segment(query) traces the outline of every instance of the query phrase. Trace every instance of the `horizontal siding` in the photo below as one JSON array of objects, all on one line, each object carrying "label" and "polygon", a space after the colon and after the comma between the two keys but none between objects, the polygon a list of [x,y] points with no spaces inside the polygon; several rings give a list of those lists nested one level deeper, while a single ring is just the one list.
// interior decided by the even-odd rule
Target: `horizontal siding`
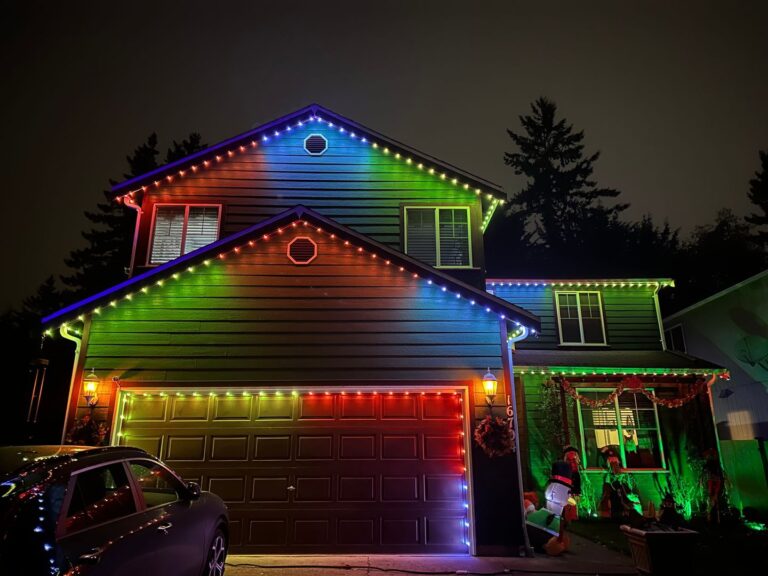
[{"label": "horizontal siding", "polygon": [[[184,273],[157,286],[92,316],[85,365],[105,378],[118,377],[123,381],[244,381],[255,383],[260,381],[379,380],[475,381],[488,369],[501,370],[501,346],[498,319],[434,286],[357,252],[304,227],[298,231],[243,250],[240,255],[212,260],[210,266],[197,266],[194,273]],[[285,254],[292,236],[312,236],[318,244],[318,257],[308,266],[292,265]]]},{"label": "horizontal siding", "polygon": [[[644,287],[632,288],[602,287],[588,290],[601,292],[607,343],[611,349],[622,350],[661,350],[660,336],[653,294],[653,289]],[[494,294],[539,316],[541,320],[541,330],[538,336],[516,344],[519,349],[560,349],[554,292],[551,286],[504,286],[498,285],[491,288]]]},{"label": "horizontal siding", "polygon": [[[229,235],[294,206],[302,204],[381,242],[400,250],[400,208],[402,203],[448,203],[471,206],[473,228],[473,260],[477,267],[482,267],[481,201],[476,194],[410,165],[326,126],[309,124],[230,157],[223,155],[222,160],[196,172],[188,171],[183,178],[176,177],[169,183],[163,181],[158,188],[151,185],[142,205],[145,215],[142,219],[136,262],[138,267],[145,264],[153,210],[156,203],[202,203],[223,205],[221,237]],[[311,133],[322,133],[329,142],[328,150],[321,156],[311,156],[303,150],[303,140]]]}]

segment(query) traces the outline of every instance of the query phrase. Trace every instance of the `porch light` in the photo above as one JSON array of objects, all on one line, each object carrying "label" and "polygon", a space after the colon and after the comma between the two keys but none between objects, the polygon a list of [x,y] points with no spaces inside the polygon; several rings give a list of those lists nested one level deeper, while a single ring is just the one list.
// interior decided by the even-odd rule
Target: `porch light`
[{"label": "porch light", "polygon": [[89,407],[92,408],[97,404],[98,400],[97,392],[100,383],[100,379],[91,368],[91,372],[83,378],[83,395],[86,402]]},{"label": "porch light", "polygon": [[482,383],[484,391],[486,396],[486,400],[489,405],[492,405],[497,393],[498,382],[496,378],[488,367],[487,373],[483,376]]}]

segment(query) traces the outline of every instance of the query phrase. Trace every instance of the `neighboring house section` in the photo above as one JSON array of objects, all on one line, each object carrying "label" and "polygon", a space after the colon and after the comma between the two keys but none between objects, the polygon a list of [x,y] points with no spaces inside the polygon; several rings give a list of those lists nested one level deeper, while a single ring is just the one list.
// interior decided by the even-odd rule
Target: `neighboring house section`
[{"label": "neighboring house section", "polygon": [[505,194],[493,184],[433,158],[319,106],[310,106],[158,170],[115,186],[112,193],[140,211],[132,270],[140,271],[179,256],[217,238],[222,238],[300,204],[374,239],[475,284],[482,286],[483,256],[482,232],[497,205],[505,200]]},{"label": "neighboring house section", "polygon": [[[591,513],[600,513],[608,450],[614,452],[622,471],[629,473],[639,492],[642,507],[658,506],[665,490],[678,490],[681,484],[696,486],[701,472],[690,463],[701,464],[706,450],[716,445],[706,386],[721,370],[717,365],[664,349],[657,295],[659,290],[674,284],[668,279],[586,279],[582,280],[488,279],[487,291],[536,313],[543,323],[539,334],[516,344],[513,359],[521,417],[524,466],[530,487],[541,491],[549,478],[551,464],[565,445],[577,447],[585,470],[581,506]],[[682,406],[669,406],[693,390],[701,392]],[[612,397],[618,386],[625,391]]]},{"label": "neighboring house section", "polygon": [[722,458],[730,481],[732,504],[743,508],[754,507],[768,512],[768,459],[765,443],[768,438],[768,271],[765,271],[668,317],[664,321],[667,345],[727,367],[731,376],[730,381],[719,381],[713,389],[713,398]]}]

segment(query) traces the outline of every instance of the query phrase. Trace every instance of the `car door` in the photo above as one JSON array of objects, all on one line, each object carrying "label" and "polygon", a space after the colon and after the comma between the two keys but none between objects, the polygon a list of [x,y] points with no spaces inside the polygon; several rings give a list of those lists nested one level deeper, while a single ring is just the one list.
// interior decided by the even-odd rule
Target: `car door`
[{"label": "car door", "polygon": [[141,502],[150,518],[156,520],[159,533],[157,541],[158,564],[165,574],[172,574],[176,576],[199,576],[207,551],[206,533],[214,519],[206,517],[189,497],[187,488],[174,474],[158,462],[147,459],[130,459],[128,463]]},{"label": "car door", "polygon": [[141,508],[137,494],[131,482],[129,470],[123,461],[116,461],[78,470],[72,475],[57,529],[57,541],[68,563],[76,569],[75,573],[91,576],[119,576],[160,574],[156,549],[157,536],[155,522]]}]

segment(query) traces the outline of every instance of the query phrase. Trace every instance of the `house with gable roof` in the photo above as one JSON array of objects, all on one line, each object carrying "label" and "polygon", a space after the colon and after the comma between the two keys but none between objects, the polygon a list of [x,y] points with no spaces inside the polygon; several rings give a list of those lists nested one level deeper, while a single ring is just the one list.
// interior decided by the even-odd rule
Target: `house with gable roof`
[{"label": "house with gable roof", "polygon": [[[137,211],[130,278],[45,317],[46,332],[77,341],[64,432],[86,412],[109,425],[109,443],[139,446],[167,461],[186,478],[222,496],[230,509],[230,548],[240,553],[507,553],[524,544],[522,488],[541,488],[546,475],[534,431],[546,417],[536,405],[542,382],[554,378],[559,390],[596,398],[622,384],[630,373],[647,380],[629,394],[641,403],[624,407],[624,393],[601,413],[574,410],[564,399],[563,426],[580,449],[589,468],[603,445],[618,443],[625,468],[665,476],[671,455],[654,397],[677,398],[720,371],[716,366],[664,352],[655,291],[666,281],[650,280],[625,289],[600,282],[557,290],[552,282],[485,281],[483,231],[506,195],[498,186],[314,104],[112,188],[115,200]],[[520,446],[508,456],[488,458],[472,439],[475,425],[488,414],[512,417]],[[628,429],[642,453],[635,459],[629,456]],[[705,430],[712,419],[703,411],[692,424]],[[483,380],[496,380],[496,390],[483,388]]]}]

